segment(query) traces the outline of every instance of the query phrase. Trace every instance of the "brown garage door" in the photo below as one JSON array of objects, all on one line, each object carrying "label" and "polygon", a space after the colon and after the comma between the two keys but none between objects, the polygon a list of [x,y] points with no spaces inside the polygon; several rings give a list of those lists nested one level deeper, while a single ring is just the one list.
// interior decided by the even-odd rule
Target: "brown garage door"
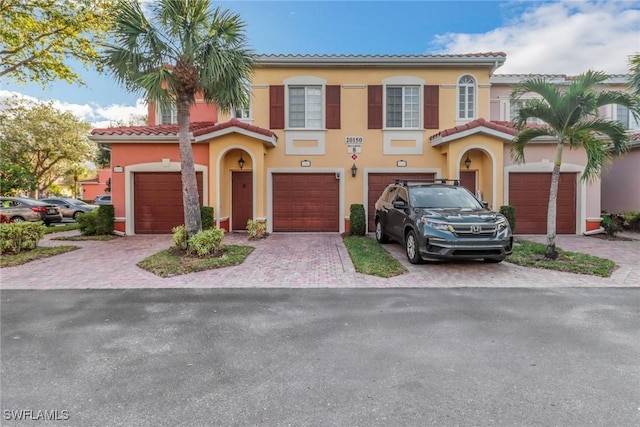
[{"label": "brown garage door", "polygon": [[394,182],[395,179],[434,179],[436,174],[430,173],[373,173],[368,175],[368,230],[371,231],[375,230],[374,218],[375,216],[375,203],[380,196],[387,185]]},{"label": "brown garage door", "polygon": [[[183,201],[181,178],[180,173],[160,172],[142,172],[134,174],[134,229],[136,234],[164,234],[171,233],[171,229],[178,225],[184,224]],[[200,201],[202,203],[203,174],[199,171],[196,176]]]},{"label": "brown garage door", "polygon": [[283,232],[339,232],[339,182],[336,178],[334,173],[288,173],[273,174],[273,230]]},{"label": "brown garage door", "polygon": [[[551,173],[510,173],[509,178],[509,204],[515,208],[516,224],[516,234],[547,234],[547,214],[551,177]],[[557,202],[556,231],[559,234],[575,234],[576,230],[576,173],[560,173]]]}]

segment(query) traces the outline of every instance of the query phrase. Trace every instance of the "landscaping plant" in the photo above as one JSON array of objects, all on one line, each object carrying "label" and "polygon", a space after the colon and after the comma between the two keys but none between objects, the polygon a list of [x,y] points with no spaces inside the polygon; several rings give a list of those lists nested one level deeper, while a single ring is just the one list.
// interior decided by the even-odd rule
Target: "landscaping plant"
[{"label": "landscaping plant", "polygon": [[364,207],[362,204],[351,204],[350,207],[350,229],[349,234],[353,236],[353,235],[364,236],[366,229],[366,217]]},{"label": "landscaping plant", "polygon": [[516,220],[515,213],[515,207],[508,205],[503,205],[505,206],[501,206],[499,212],[506,217],[507,220],[513,233],[515,233]]},{"label": "landscaping plant", "polygon": [[246,228],[248,232],[250,238],[255,239],[265,238],[267,234],[266,231],[266,222],[262,221],[257,221],[250,218],[247,222],[247,226]]},{"label": "landscaping plant", "polygon": [[45,232],[45,228],[41,223],[27,222],[19,223],[4,223],[0,224],[0,253],[17,253],[34,249],[36,248],[38,243],[44,236]]}]

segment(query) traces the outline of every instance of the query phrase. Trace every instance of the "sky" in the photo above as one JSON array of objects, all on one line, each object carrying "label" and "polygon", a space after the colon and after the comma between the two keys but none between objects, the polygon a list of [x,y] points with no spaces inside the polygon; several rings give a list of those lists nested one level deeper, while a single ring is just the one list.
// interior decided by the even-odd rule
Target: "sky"
[{"label": "sky", "polygon": [[[245,22],[249,48],[258,54],[305,54],[348,55],[458,54],[482,52],[504,52],[508,55],[505,63],[495,74],[536,73],[577,75],[591,68],[613,74],[628,73],[628,56],[640,53],[640,1],[597,1],[575,0],[553,1],[368,1],[212,1],[212,5],[238,13]],[[57,105],[92,123],[94,127],[105,127],[118,120],[128,122],[131,115],[146,115],[143,94],[126,92],[111,76],[76,67],[87,85],[54,82],[45,88],[37,84],[20,85],[10,80],[0,81],[0,98],[15,93],[45,101],[54,100]]]}]

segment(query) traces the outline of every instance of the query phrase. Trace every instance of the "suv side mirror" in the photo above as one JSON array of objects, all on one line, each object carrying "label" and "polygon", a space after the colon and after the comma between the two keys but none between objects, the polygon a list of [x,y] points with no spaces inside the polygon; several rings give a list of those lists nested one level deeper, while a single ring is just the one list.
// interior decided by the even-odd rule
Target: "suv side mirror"
[{"label": "suv side mirror", "polygon": [[488,208],[489,204],[489,203],[485,201],[481,201],[481,203],[484,208]]},{"label": "suv side mirror", "polygon": [[403,209],[407,208],[407,203],[403,200],[398,200],[398,199],[393,202],[393,207],[399,209]]}]

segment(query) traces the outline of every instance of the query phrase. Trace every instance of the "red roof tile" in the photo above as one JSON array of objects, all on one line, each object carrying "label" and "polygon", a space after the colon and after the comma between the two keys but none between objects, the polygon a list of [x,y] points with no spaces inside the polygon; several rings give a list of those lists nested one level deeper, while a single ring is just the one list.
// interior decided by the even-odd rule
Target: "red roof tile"
[{"label": "red roof tile", "polygon": [[[91,135],[133,136],[177,136],[178,130],[177,124],[167,124],[165,125],[143,126],[115,127],[111,128],[92,129]],[[195,136],[201,136],[234,126],[253,132],[272,137],[276,136],[274,132],[245,122],[240,121],[234,118],[227,122],[222,123],[208,122],[195,122],[190,124],[189,131]]]},{"label": "red roof tile", "polygon": [[430,137],[431,140],[440,137],[444,137],[479,127],[484,127],[512,135],[517,134],[516,130],[512,128],[510,122],[488,121],[482,118],[480,118],[462,125],[447,129],[444,130]]}]

